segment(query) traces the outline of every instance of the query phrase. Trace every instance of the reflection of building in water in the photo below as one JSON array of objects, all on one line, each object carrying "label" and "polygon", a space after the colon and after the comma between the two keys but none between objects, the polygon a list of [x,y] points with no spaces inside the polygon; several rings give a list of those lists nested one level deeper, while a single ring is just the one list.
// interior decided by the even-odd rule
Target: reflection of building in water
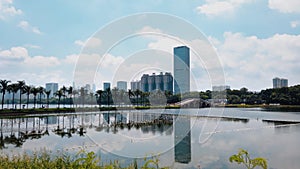
[{"label": "reflection of building in water", "polygon": [[160,119],[158,118],[162,115],[160,114],[149,114],[138,112],[133,112],[129,114],[129,121],[134,122],[141,122],[152,121],[156,119]]},{"label": "reflection of building in water", "polygon": [[47,116],[49,117],[45,117],[45,124],[51,124],[49,125],[53,124],[56,124],[57,122],[57,116]]},{"label": "reflection of building in water", "polygon": [[191,138],[190,117],[177,116],[176,120],[174,119],[175,125],[174,123],[175,129],[174,139],[175,149],[174,147],[175,155],[175,162],[184,163],[186,164],[190,162],[191,160]]}]

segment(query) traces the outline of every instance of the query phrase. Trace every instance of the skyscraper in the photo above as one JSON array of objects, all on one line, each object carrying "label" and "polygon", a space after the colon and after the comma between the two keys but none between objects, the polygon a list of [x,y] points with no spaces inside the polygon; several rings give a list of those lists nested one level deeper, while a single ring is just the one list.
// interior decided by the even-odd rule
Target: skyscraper
[{"label": "skyscraper", "polygon": [[186,46],[180,46],[174,48],[174,93],[177,94],[183,93],[190,92],[190,52],[188,47]]},{"label": "skyscraper", "polygon": [[117,87],[120,91],[121,90],[127,91],[127,82],[125,81],[117,81]]},{"label": "skyscraper", "polygon": [[288,80],[287,79],[275,77],[274,79],[273,77],[273,88],[289,87],[288,86]]},{"label": "skyscraper", "polygon": [[54,92],[55,94],[58,90],[58,83],[46,83],[45,87],[46,89],[46,91],[52,90],[51,91],[49,96],[50,98],[54,97]]},{"label": "skyscraper", "polygon": [[282,78],[281,81],[281,87],[288,87],[288,79],[286,79]]}]

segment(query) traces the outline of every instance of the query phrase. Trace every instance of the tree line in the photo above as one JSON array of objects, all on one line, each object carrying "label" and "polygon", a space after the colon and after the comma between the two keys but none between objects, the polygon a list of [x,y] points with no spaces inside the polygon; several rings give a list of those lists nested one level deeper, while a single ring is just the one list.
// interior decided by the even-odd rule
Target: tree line
[{"label": "tree line", "polygon": [[[278,88],[272,89],[266,89],[262,90],[259,92],[248,91],[248,89],[244,87],[239,90],[233,89],[234,90],[227,89],[226,92],[227,103],[230,104],[251,104],[249,105],[258,104],[271,104],[292,105],[300,105],[300,85],[294,85],[296,86]],[[210,92],[205,92],[205,97],[209,98],[212,94],[216,96],[218,95],[218,92],[212,92],[208,91]]]},{"label": "tree line", "polygon": [[[105,90],[98,90],[94,93],[90,91],[83,87],[75,90],[72,86],[68,87],[64,86],[54,93],[55,98],[50,98],[51,90],[47,90],[41,86],[36,87],[32,85],[28,85],[23,81],[18,81],[13,83],[9,80],[0,80],[0,94],[2,94],[1,104],[1,108],[4,109],[5,99],[5,95],[9,93],[12,95],[10,99],[7,99],[7,105],[14,109],[29,108],[28,104],[33,104],[34,108],[36,108],[38,104],[40,108],[48,108],[50,104],[57,104],[57,107],[60,108],[62,104],[64,108],[67,104],[70,107],[76,107],[78,106],[83,107],[87,105],[94,106],[94,105],[103,106],[119,106],[124,105],[147,106],[151,104],[154,105],[158,105],[172,103],[179,101],[179,96],[174,95],[169,91],[160,91],[160,90],[153,92],[143,92],[140,90],[131,91],[133,90],[124,91],[117,88],[108,88]],[[26,99],[22,100],[22,95],[26,95]],[[30,99],[30,96],[33,96],[33,99]],[[17,93],[19,94],[17,98]]]},{"label": "tree line", "polygon": [[[130,90],[126,91],[115,88],[108,88],[105,90],[98,90],[94,93],[83,87],[75,90],[72,86],[68,87],[64,86],[54,93],[55,98],[50,98],[51,90],[47,90],[41,86],[36,87],[32,85],[28,85],[23,81],[18,81],[12,84],[10,80],[0,80],[0,92],[2,95],[1,104],[2,110],[4,107],[5,96],[8,92],[12,94],[11,103],[11,107],[20,109],[25,108],[23,104],[25,104],[28,109],[28,104],[33,103],[35,109],[38,103],[41,109],[45,104],[48,108],[50,104],[57,104],[57,107],[69,105],[69,107],[75,107],[79,106],[83,107],[87,105],[109,106],[135,105],[136,106],[164,105],[176,103],[187,98],[200,98],[206,100],[221,98],[227,98],[227,104],[269,104],[276,103],[284,105],[300,105],[300,85],[293,86],[274,89],[266,89],[259,92],[253,92],[244,87],[238,90],[236,89],[228,89],[222,92],[210,91],[211,90],[185,93],[181,95],[179,94],[175,95],[170,91],[162,91],[158,90],[151,92],[143,92],[140,90]],[[22,100],[22,95],[26,95],[26,100]],[[29,98],[33,95],[33,100]]]}]

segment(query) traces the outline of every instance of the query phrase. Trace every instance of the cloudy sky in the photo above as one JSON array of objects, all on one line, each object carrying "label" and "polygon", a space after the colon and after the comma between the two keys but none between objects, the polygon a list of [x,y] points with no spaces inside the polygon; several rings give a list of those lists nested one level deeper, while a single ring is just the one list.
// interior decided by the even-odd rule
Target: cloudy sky
[{"label": "cloudy sky", "polygon": [[[105,40],[94,36],[97,32],[118,19],[138,13],[153,12],[167,14],[181,18],[201,31],[209,41],[213,44],[225,74],[225,83],[234,88],[246,87],[252,90],[259,90],[272,87],[272,77],[278,77],[289,78],[289,85],[300,84],[300,0],[217,0],[179,1],[164,0],[139,1],[129,3],[124,1],[92,0],[88,2],[84,1],[58,0],[45,1],[21,0],[0,0],[0,79],[8,79],[12,81],[25,80],[27,84],[43,85],[47,82],[57,82],[61,85],[71,85],[74,80],[74,71],[81,52],[86,46],[98,48],[105,44]],[[140,39],[127,40],[126,44],[117,46],[107,54],[102,64],[111,67],[124,67],[122,63],[129,62],[128,55],[135,57],[151,57],[148,52],[136,52],[134,47],[139,46],[138,50],[144,50],[155,49],[174,44],[165,38],[147,37],[140,43],[136,43]],[[194,80],[199,84],[197,89],[202,90],[210,89],[210,85],[205,83],[207,75],[200,73]],[[104,74],[105,70],[101,70],[97,76],[95,82],[98,88],[102,87],[102,82],[111,80]],[[135,32],[149,30],[160,33],[165,31],[154,25],[145,25]],[[118,75],[116,80],[129,80],[136,79],[136,77],[123,77]],[[191,64],[194,69],[198,68],[195,60]],[[167,53],[172,53],[172,48],[165,48]],[[134,69],[142,69],[143,65],[139,64]],[[169,64],[164,71],[172,71]],[[172,55],[165,54],[166,58],[172,58]],[[97,52],[92,55],[97,58]],[[156,55],[164,55],[162,52]],[[198,40],[189,41],[193,43]],[[133,65],[124,66],[129,67]]]}]

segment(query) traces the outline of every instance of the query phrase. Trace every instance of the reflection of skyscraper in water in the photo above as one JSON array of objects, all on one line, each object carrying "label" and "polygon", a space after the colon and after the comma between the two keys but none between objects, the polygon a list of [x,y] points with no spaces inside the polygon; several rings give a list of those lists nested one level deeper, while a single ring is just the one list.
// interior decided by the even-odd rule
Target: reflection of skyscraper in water
[{"label": "reflection of skyscraper in water", "polygon": [[182,116],[177,116],[176,121],[174,118],[175,127],[174,141],[175,149],[174,147],[175,155],[175,162],[184,163],[186,164],[190,162],[191,160],[191,144],[190,117]]}]

